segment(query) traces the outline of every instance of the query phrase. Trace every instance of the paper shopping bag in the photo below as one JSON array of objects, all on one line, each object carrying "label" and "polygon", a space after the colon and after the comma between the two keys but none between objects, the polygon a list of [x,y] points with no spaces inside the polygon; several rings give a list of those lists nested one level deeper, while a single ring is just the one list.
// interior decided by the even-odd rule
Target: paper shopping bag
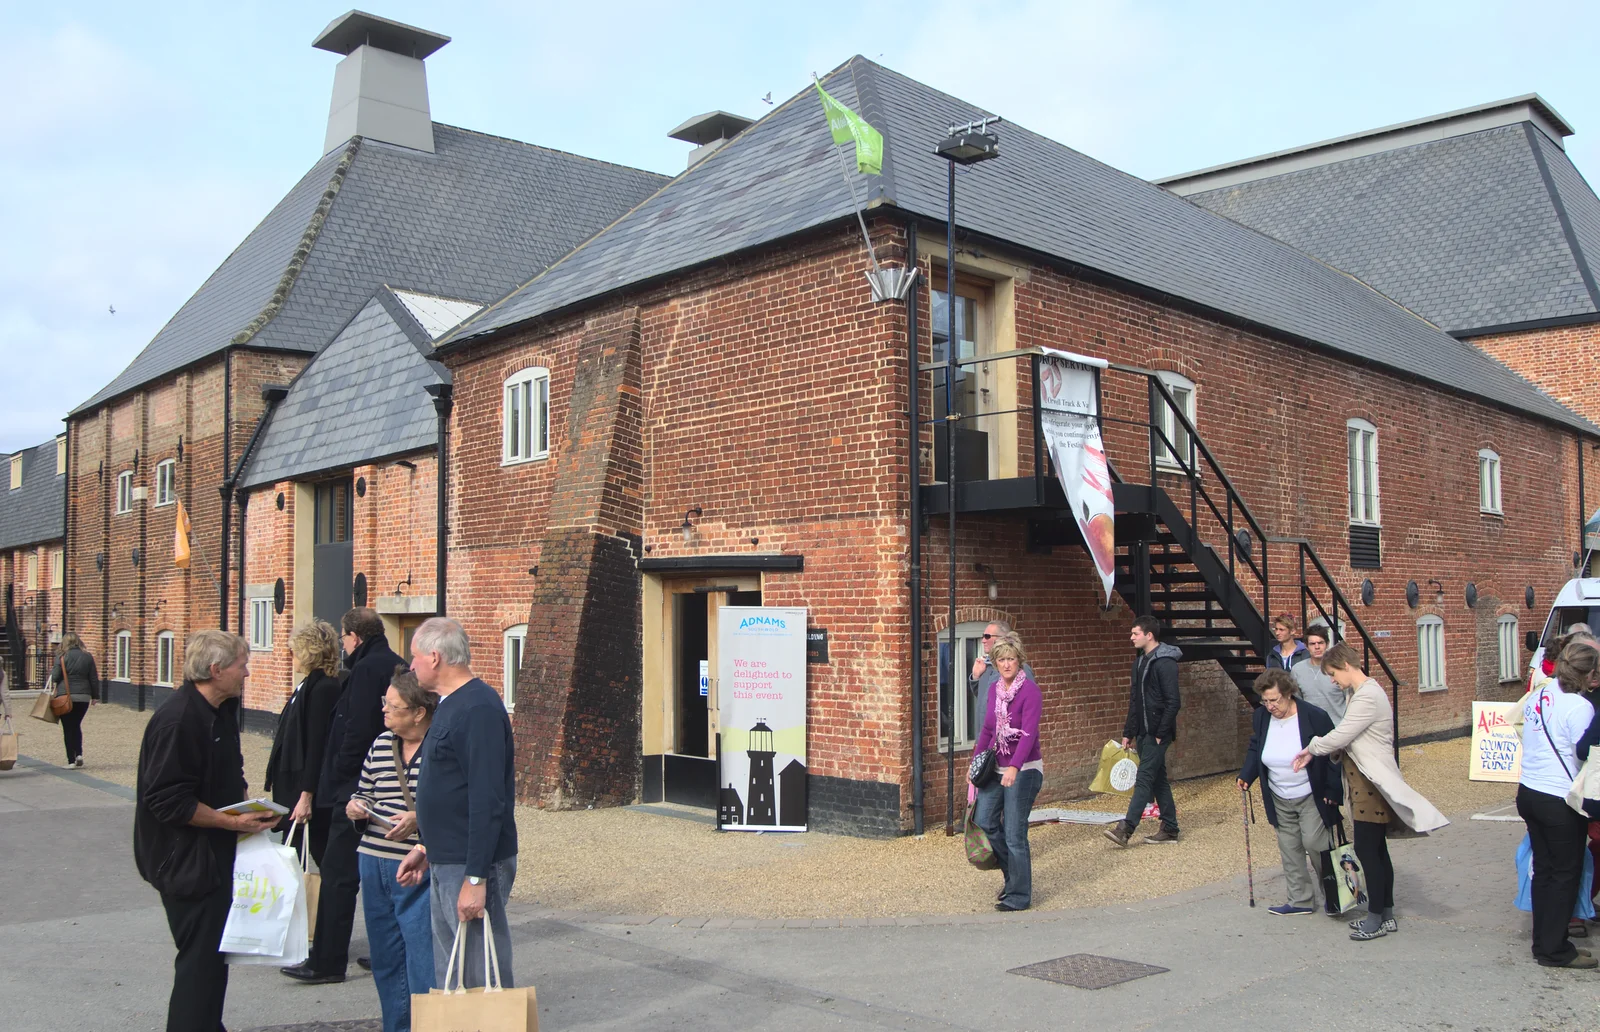
[{"label": "paper shopping bag", "polygon": [[[290,848],[297,848],[303,879],[303,889],[310,933],[309,939],[313,941],[319,903],[321,877],[319,871],[311,869],[316,866],[309,853],[309,822],[300,822],[291,827],[286,843]],[[296,830],[299,830],[300,846],[295,847]]]},{"label": "paper shopping bag", "polygon": [[224,953],[264,956],[280,958],[296,946],[287,941],[297,914],[304,914],[303,876],[298,858],[292,848],[274,843],[269,832],[263,831],[242,838],[237,844],[233,875],[233,896],[219,948]]},{"label": "paper shopping bag", "polygon": [[530,988],[485,989],[475,988],[448,992],[435,989],[424,995],[413,995],[411,999],[411,1032],[538,1032],[538,1018],[535,991]]},{"label": "paper shopping bag", "polygon": [[12,769],[19,756],[18,738],[9,715],[0,719],[0,771],[7,771]]},{"label": "paper shopping bag", "polygon": [[59,723],[59,717],[51,708],[51,700],[53,693],[49,691],[42,691],[36,695],[30,713],[30,717],[54,724]]},{"label": "paper shopping bag", "polygon": [[411,996],[411,1032],[538,1032],[536,993],[533,988],[502,988],[500,984],[500,966],[493,942],[489,919],[486,913],[478,923],[485,938],[485,988],[464,989],[465,929],[475,922],[463,922],[458,925],[445,976],[444,988]]},{"label": "paper shopping bag", "polygon": [[1138,755],[1134,750],[1122,748],[1117,741],[1111,740],[1102,749],[1098,771],[1090,786],[1092,792],[1131,796],[1135,784],[1138,767]]}]

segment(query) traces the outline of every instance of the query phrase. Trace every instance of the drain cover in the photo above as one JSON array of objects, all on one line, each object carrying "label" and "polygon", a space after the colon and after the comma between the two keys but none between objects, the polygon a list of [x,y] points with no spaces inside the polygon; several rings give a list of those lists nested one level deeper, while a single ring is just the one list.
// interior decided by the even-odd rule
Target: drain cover
[{"label": "drain cover", "polygon": [[317,1022],[261,1027],[249,1030],[249,1032],[382,1032],[382,1020],[372,1019],[329,1022]]},{"label": "drain cover", "polygon": [[1099,989],[1151,975],[1166,972],[1170,969],[1114,958],[1081,953],[1011,969],[1009,973],[1045,980],[1085,989]]}]

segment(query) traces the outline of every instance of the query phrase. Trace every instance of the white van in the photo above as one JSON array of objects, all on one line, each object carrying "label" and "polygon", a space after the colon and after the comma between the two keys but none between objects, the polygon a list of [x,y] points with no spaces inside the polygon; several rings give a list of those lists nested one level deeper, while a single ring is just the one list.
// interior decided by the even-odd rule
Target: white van
[{"label": "white van", "polygon": [[1542,632],[1527,631],[1525,645],[1533,653],[1529,666],[1529,688],[1545,677],[1542,667],[1546,647],[1578,623],[1586,623],[1593,630],[1600,634],[1600,578],[1588,577],[1571,579],[1559,592]]}]

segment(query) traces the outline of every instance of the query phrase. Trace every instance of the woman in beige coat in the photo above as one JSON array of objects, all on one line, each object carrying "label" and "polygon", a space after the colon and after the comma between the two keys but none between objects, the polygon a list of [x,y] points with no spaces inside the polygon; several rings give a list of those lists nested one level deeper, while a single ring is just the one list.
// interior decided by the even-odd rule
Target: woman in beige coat
[{"label": "woman in beige coat", "polygon": [[1382,688],[1361,669],[1359,657],[1353,648],[1342,643],[1329,648],[1321,662],[1322,668],[1348,696],[1347,712],[1332,732],[1312,739],[1292,764],[1299,771],[1315,757],[1343,752],[1353,823],[1355,852],[1364,869],[1368,899],[1368,916],[1352,923],[1351,938],[1358,941],[1372,940],[1397,930],[1393,897],[1394,872],[1386,841],[1387,826],[1394,818],[1420,834],[1448,825],[1448,819],[1403,780],[1394,755],[1394,726],[1389,700]]}]

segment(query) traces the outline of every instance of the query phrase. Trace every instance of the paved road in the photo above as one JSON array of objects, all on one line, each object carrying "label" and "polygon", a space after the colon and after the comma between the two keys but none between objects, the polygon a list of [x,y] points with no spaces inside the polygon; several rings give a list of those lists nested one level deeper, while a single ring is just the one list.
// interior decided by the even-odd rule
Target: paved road
[{"label": "paved road", "polygon": [[[939,919],[887,927],[730,929],[631,923],[598,915],[553,914],[519,906],[514,913],[517,979],[538,988],[545,1031],[634,1029],[755,1030],[834,1029],[852,1030],[1215,1029],[1592,1029],[1600,1024],[1600,975],[1537,968],[1526,953],[1526,916],[1511,908],[1510,860],[1521,826],[1461,821],[1427,839],[1395,843],[1402,932],[1371,943],[1350,943],[1341,924],[1324,918],[1274,919],[1263,908],[1279,899],[1281,877],[1257,885],[1261,907],[1246,908],[1242,878],[1133,906],[1016,916]],[[172,953],[158,899],[131,868],[129,790],[42,764],[0,775],[0,1025],[9,1032],[89,1032],[162,1028]],[[227,1022],[234,1029],[376,1030],[377,1001],[368,977],[322,988],[289,984],[271,968],[239,968],[230,981]],[[1087,952],[1169,968],[1166,972],[1092,992],[1006,973],[1011,967]],[[534,844],[525,842],[521,876],[537,878]]]}]

